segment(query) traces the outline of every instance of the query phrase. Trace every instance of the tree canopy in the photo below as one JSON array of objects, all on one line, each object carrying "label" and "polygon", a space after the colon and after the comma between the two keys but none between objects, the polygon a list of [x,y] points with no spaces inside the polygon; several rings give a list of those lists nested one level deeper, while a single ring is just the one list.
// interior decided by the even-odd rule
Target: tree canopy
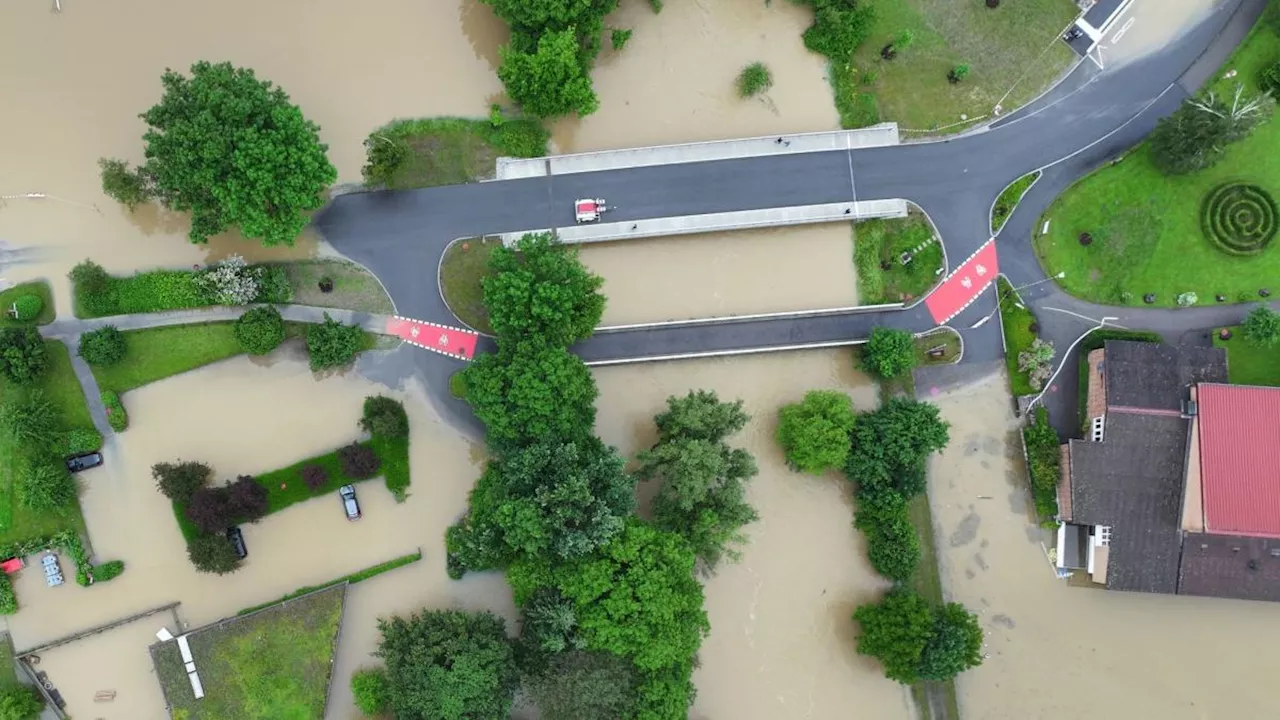
[{"label": "tree canopy", "polygon": [[865,368],[882,378],[891,379],[911,371],[917,363],[914,339],[910,332],[877,326],[872,332],[868,340],[862,347],[862,363]]},{"label": "tree canopy", "polygon": [[9,380],[17,384],[30,384],[43,375],[48,366],[48,359],[43,339],[34,327],[7,327],[0,329],[0,373]]},{"label": "tree canopy", "polygon": [[594,401],[599,393],[590,371],[579,358],[560,346],[547,345],[538,341],[502,342],[498,352],[479,355],[462,373],[467,389],[466,399],[475,414],[486,425],[489,445],[501,452],[533,442],[572,442],[591,434],[595,419]]},{"label": "tree canopy", "polygon": [[507,720],[517,684],[517,676],[511,647],[506,635],[504,621],[490,612],[470,613],[454,610],[421,611],[408,618],[396,616],[378,621],[381,640],[375,655],[386,661],[386,699],[396,717],[405,720]]},{"label": "tree canopy", "polygon": [[677,535],[656,529],[635,518],[629,520],[622,532],[600,548],[595,555],[561,564],[546,556],[529,556],[513,562],[507,572],[517,603],[523,604],[540,588],[553,587],[576,605],[578,628],[588,649],[609,652],[631,659],[640,670],[655,671],[690,661],[710,627],[703,604],[703,588],[693,575],[694,553],[687,543]]},{"label": "tree canopy", "polygon": [[560,654],[551,659],[546,668],[526,678],[525,688],[540,711],[543,720],[615,720],[634,717],[638,676],[633,665],[626,659],[610,653],[572,650]]},{"label": "tree canopy", "polygon": [[894,490],[906,500],[924,491],[923,464],[928,455],[944,448],[949,440],[949,424],[940,418],[937,407],[930,403],[895,397],[875,411],[861,415],[853,428],[851,449],[845,469],[849,477],[867,491]]},{"label": "tree canopy", "polygon": [[1274,102],[1268,97],[1264,96],[1250,100],[1244,97],[1239,88],[1230,104],[1211,92],[1203,99],[1189,99],[1172,114],[1160,120],[1149,137],[1150,156],[1153,166],[1167,175],[1184,174],[1205,169],[1217,163],[1222,156],[1227,145],[1247,137],[1254,128],[1269,117],[1274,107]]},{"label": "tree canopy", "polygon": [[1264,347],[1271,347],[1280,342],[1280,313],[1273,311],[1265,305],[1259,305],[1247,315],[1243,327],[1243,332],[1245,339],[1254,344]]},{"label": "tree canopy", "polygon": [[963,671],[981,664],[983,635],[976,616],[959,603],[949,603],[933,609],[926,600],[913,591],[899,588],[889,592],[881,601],[859,606],[853,615],[863,631],[858,637],[858,653],[877,658],[882,664],[886,677],[909,685],[919,680],[947,681]]},{"label": "tree canopy", "polygon": [[573,443],[537,443],[513,452],[490,463],[471,494],[471,522],[473,526],[492,528],[493,532],[483,534],[501,540],[504,546],[494,550],[500,555],[548,555],[559,560],[570,560],[587,556],[622,531],[625,520],[635,510],[634,481],[624,470],[625,460],[593,436]]},{"label": "tree canopy", "polygon": [[131,173],[120,160],[102,161],[104,191],[130,207],[152,197],[169,209],[191,212],[190,240],[204,243],[209,237],[235,226],[246,238],[259,239],[266,245],[291,245],[307,221],[306,213],[322,206],[324,190],[336,180],[336,171],[326,157],[327,146],[319,141],[319,126],[305,118],[283,90],[257,78],[252,70],[234,67],[229,63],[198,62],[191,66],[191,77],[167,69],[161,79],[165,91],[159,103],[140,115],[149,127],[144,136],[146,162]]},{"label": "tree canopy", "polygon": [[590,336],[602,317],[606,300],[600,292],[604,280],[589,271],[579,260],[576,248],[560,244],[549,233],[525,234],[513,249],[504,247],[494,250],[489,262],[490,275],[483,279],[484,302],[489,311],[491,324],[498,336],[504,340],[538,338],[551,345],[568,346]]},{"label": "tree canopy", "polygon": [[523,50],[512,47],[501,48],[502,63],[497,73],[511,99],[528,112],[539,117],[550,118],[573,114],[583,117],[594,113],[600,105],[592,84],[587,66],[581,61],[578,35],[573,27],[562,30],[547,32],[539,37],[533,50]]},{"label": "tree canopy", "polygon": [[743,427],[749,418],[743,410],[741,401],[721,403],[714,392],[697,391],[680,398],[668,397],[668,410],[654,418],[660,429],[660,439],[654,447],[638,455],[637,476],[645,480],[660,480],[662,484],[653,502],[653,518],[657,527],[682,535],[689,542],[698,558],[708,568],[714,568],[724,556],[735,557],[732,546],[745,541],[742,527],[758,519],[755,509],[747,502],[745,483],[757,474],[756,460],[746,450],[730,447],[723,441],[727,434]]},{"label": "tree canopy", "polygon": [[855,416],[851,399],[844,392],[815,390],[807,393],[802,402],[785,406],[779,411],[779,423],[776,435],[789,464],[794,468],[810,474],[820,474],[832,468],[842,468],[850,450],[850,434],[855,423]]}]

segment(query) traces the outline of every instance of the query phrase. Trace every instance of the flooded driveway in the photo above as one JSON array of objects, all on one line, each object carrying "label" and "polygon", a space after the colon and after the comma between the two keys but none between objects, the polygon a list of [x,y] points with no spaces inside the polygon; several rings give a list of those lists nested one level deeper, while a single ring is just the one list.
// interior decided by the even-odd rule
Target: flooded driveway
[{"label": "flooded driveway", "polygon": [[581,258],[588,267],[605,278],[604,294],[608,297],[603,323],[610,325],[747,314],[853,306],[858,304],[857,277],[852,258],[853,246],[848,222],[786,228],[714,233],[645,240],[582,244]]},{"label": "flooded driveway", "polygon": [[947,595],[979,613],[986,635],[988,660],[957,680],[961,713],[966,720],[1078,719],[1097,712],[1116,717],[1203,720],[1207,718],[1259,718],[1276,716],[1270,664],[1257,661],[1256,649],[1280,644],[1280,604],[1125,593],[1070,587],[1055,577],[1040,543],[1043,535],[1031,522],[1024,466],[1003,369],[976,384],[935,398],[952,427],[952,444],[931,466],[930,490]]},{"label": "flooded driveway", "polygon": [[753,421],[730,442],[755,454],[761,472],[749,485],[749,497],[762,519],[745,529],[750,538],[738,564],[728,564],[706,582],[706,606],[712,629],[699,654],[701,664],[694,677],[698,697],[689,717],[697,720],[762,720],[859,717],[887,720],[912,718],[904,689],[884,678],[877,664],[855,654],[853,608],[883,592],[884,583],[867,564],[863,539],[853,530],[850,486],[837,474],[814,478],[788,471],[774,439],[778,407],[799,400],[810,388],[839,389],[849,393],[860,411],[875,407],[877,388],[852,368],[850,352],[833,349],[594,369],[601,391],[597,429],[602,439],[631,455],[655,442],[653,416],[665,409],[665,398],[695,389],[715,389],[722,400],[743,399]]}]

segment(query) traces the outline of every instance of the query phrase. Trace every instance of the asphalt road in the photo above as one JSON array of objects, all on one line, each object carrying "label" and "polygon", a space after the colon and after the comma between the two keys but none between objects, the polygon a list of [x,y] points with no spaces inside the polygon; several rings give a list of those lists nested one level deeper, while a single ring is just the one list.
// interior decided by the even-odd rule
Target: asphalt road
[{"label": "asphalt road", "polygon": [[[1001,269],[1017,286],[1045,279],[1030,246],[1032,224],[1067,185],[1132,147],[1203,82],[1242,39],[1265,5],[1265,0],[1233,0],[1156,54],[1102,72],[1086,61],[1050,93],[984,129],[948,139],[889,147],[782,155],[615,170],[404,191],[359,193],[338,197],[316,217],[315,226],[336,249],[371,269],[385,284],[401,315],[444,324],[459,324],[440,297],[437,283],[423,280],[425,268],[436,268],[447,245],[458,238],[572,225],[572,201],[578,197],[608,197],[616,207],[610,220],[619,221],[857,200],[905,198],[920,206],[932,219],[953,262],[968,256],[989,238],[989,209],[1003,187],[1027,172],[1043,168],[1043,174],[997,237]],[[920,304],[907,310],[671,326],[599,334],[573,349],[589,361],[666,357],[807,344],[850,342],[881,324],[920,332],[934,324]],[[988,362],[1003,356],[998,322],[971,328],[994,307],[994,293],[990,291],[949,323],[965,337],[965,362]],[[418,364],[437,403],[453,419],[469,423],[466,412],[448,396],[447,377],[458,367],[456,361],[422,352]],[[1133,328],[1153,324],[1187,326],[1207,320],[1170,310],[1125,309],[1124,315]],[[1039,306],[1081,306],[1049,282],[1030,288],[1026,297],[1044,318]],[[1073,324],[1041,323],[1058,348],[1066,348],[1078,333]],[[1244,313],[1242,308],[1211,308],[1214,322]],[[1095,316],[1119,314],[1088,306]]]}]

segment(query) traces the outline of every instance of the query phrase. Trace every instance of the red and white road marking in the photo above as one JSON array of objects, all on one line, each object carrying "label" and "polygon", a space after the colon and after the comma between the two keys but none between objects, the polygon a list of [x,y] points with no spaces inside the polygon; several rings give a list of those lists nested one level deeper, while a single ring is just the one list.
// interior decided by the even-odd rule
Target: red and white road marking
[{"label": "red and white road marking", "polygon": [[994,281],[999,271],[995,243],[993,238],[985,243],[949,275],[926,299],[926,304],[935,322],[939,324],[946,323],[965,309]]},{"label": "red and white road marking", "polygon": [[388,319],[387,334],[394,335],[413,345],[445,355],[466,360],[473,359],[479,335],[475,332],[397,316]]}]

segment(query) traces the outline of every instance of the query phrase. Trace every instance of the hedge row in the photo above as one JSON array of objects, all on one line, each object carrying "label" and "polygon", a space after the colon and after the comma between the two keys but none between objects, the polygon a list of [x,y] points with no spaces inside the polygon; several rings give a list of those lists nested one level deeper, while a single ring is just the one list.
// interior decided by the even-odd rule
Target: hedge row
[{"label": "hedge row", "polygon": [[[200,308],[220,304],[198,281],[205,271],[160,269],[136,273],[131,276],[109,276],[97,266],[93,273],[82,271],[79,265],[72,274],[75,311],[77,317],[88,318]],[[265,303],[288,303],[292,298],[292,289],[284,268],[278,265],[256,265],[249,268],[259,274],[260,291],[254,301]]]},{"label": "hedge row", "polygon": [[245,608],[237,612],[237,616],[241,616],[320,590],[344,583],[355,584],[394,569],[422,560],[422,551],[418,551],[375,565],[345,576],[317,585],[302,587],[274,601]]},{"label": "hedge row", "polygon": [[1036,511],[1042,523],[1055,522],[1059,511],[1057,489],[1060,477],[1060,442],[1056,432],[1050,424],[1047,410],[1042,406],[1035,409],[1033,421],[1022,431],[1027,453],[1031,488]]}]

